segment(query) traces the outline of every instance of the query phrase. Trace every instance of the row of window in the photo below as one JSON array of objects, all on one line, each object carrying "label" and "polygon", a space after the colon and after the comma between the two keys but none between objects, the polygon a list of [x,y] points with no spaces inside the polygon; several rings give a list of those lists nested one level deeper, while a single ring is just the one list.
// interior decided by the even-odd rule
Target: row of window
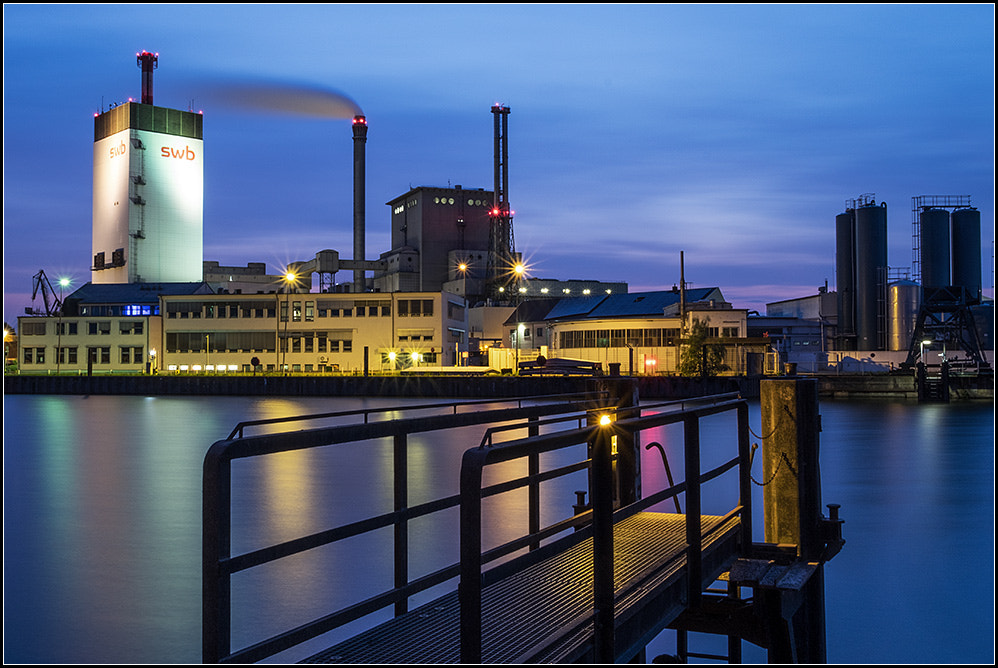
[{"label": "row of window", "polygon": [[[122,346],[118,348],[118,363],[125,365],[138,364],[144,363],[144,347]],[[22,351],[22,364],[27,365],[42,365],[46,363],[46,347],[24,347]],[[66,346],[64,347],[55,347],[57,364],[76,365],[81,361],[77,346]],[[111,346],[106,346],[86,347],[86,353],[94,364],[111,364]]]},{"label": "row of window", "polygon": [[[81,324],[85,326],[89,335],[110,335],[112,331],[112,321],[89,321],[81,323],[77,321],[55,321],[55,334],[61,336],[74,336],[79,334]],[[21,325],[23,336],[45,336],[47,332],[47,321],[23,321]],[[119,335],[144,335],[144,321],[119,321],[118,325]]]},{"label": "row of window", "polygon": [[[350,306],[344,306],[342,302],[329,300],[303,301],[290,299],[279,301],[280,322],[313,322],[316,318],[365,317],[392,317],[391,300],[357,300]],[[173,319],[275,318],[277,310],[273,302],[263,301],[238,303],[171,302],[167,306],[167,317]],[[434,315],[434,299],[398,299],[396,303],[396,315],[400,317],[430,317]]]},{"label": "row of window", "polygon": [[[643,329],[615,329],[560,331],[559,342],[561,348],[591,348],[614,347],[649,347],[676,346],[681,339],[680,328],[645,328]],[[708,327],[707,335],[712,338],[737,338],[739,334],[739,327]]]}]

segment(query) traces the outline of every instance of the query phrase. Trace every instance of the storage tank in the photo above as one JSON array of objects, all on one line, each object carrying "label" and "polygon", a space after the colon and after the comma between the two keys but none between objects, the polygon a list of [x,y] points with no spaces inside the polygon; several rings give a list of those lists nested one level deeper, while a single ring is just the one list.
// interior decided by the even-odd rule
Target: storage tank
[{"label": "storage tank", "polygon": [[[840,337],[847,337],[851,338],[855,336],[855,242],[854,238],[855,226],[855,219],[854,210],[850,210],[836,216],[836,254],[837,314],[838,330]],[[843,341],[844,349],[849,349],[853,346]]]},{"label": "storage tank", "polygon": [[950,244],[949,213],[946,209],[925,208],[919,213],[920,227],[920,266],[922,286],[928,289],[950,286]]},{"label": "storage tank", "polygon": [[879,206],[872,204],[855,209],[855,260],[856,290],[855,294],[856,312],[855,321],[856,335],[856,346],[858,350],[881,350],[880,335],[881,325],[884,314],[882,295],[886,288],[887,250],[887,223],[886,202]]},{"label": "storage tank", "polygon": [[980,211],[975,208],[963,208],[952,211],[952,285],[963,287],[967,290],[973,303],[980,301],[982,289],[981,250],[981,234]]},{"label": "storage tank", "polygon": [[893,283],[889,286],[888,297],[888,312],[887,323],[888,327],[887,350],[894,351],[904,351],[909,350],[912,334],[917,323],[921,299],[921,290],[919,285],[913,281],[904,280]]}]

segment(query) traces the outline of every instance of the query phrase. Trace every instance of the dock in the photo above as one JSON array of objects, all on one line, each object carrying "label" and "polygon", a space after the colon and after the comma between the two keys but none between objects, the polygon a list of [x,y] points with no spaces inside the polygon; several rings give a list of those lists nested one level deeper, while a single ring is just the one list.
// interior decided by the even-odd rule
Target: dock
[{"label": "dock", "polygon": [[[389,610],[393,616],[299,659],[303,663],[541,663],[646,661],[645,647],[666,628],[678,631],[676,654],[662,659],[685,661],[692,656],[685,639],[692,632],[727,635],[730,661],[738,661],[743,640],[765,647],[774,662],[822,662],[824,658],[823,566],[844,544],[836,506],[830,518],[817,511],[817,391],[814,381],[799,379],[764,382],[764,392],[774,396],[763,446],[767,519],[765,540],[756,543],[752,534],[752,447],[746,400],[734,393],[652,404],[639,403],[635,383],[610,378],[595,392],[504,400],[445,403],[399,409],[373,409],[335,416],[355,420],[350,424],[300,429],[302,422],[327,416],[310,416],[274,421],[238,424],[227,438],[213,444],[205,457],[203,492],[203,659],[207,664],[260,662],[341,627]],[[392,442],[393,510],[242,554],[232,555],[232,461],[309,448],[322,448],[380,438]],[[395,552],[391,588],[246,647],[232,647],[233,574],[377,530],[391,530]],[[415,434],[464,427],[480,429],[481,441],[463,453],[458,495],[412,504],[408,490],[408,438]],[[421,517],[457,509],[460,560],[416,579],[409,575],[410,524]],[[642,489],[640,470],[642,438],[667,425],[682,425],[683,451],[676,481],[662,445],[652,440],[644,449],[659,448],[669,481],[660,489]],[[491,498],[526,490],[525,533],[496,547],[483,545]],[[589,480],[565,515],[552,522],[550,508],[541,508],[542,486],[571,474]],[[702,514],[703,487],[731,484],[736,502],[722,514]],[[730,433],[719,442],[701,443],[700,421],[718,415],[732,416]],[[487,472],[511,462],[522,462],[527,474],[498,482]],[[447,590],[428,603],[410,605],[414,598],[435,587]],[[712,468],[703,470],[703,449],[710,448]],[[798,429],[797,416],[814,428]]]}]

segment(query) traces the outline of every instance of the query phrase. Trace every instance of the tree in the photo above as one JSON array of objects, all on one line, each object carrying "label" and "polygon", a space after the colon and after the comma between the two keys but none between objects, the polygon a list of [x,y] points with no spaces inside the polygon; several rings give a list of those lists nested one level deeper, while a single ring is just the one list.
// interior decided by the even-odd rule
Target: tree
[{"label": "tree", "polygon": [[684,376],[715,376],[728,368],[724,361],[724,347],[719,344],[708,343],[709,337],[708,323],[694,317],[689,330],[686,334],[680,354],[679,373]]}]

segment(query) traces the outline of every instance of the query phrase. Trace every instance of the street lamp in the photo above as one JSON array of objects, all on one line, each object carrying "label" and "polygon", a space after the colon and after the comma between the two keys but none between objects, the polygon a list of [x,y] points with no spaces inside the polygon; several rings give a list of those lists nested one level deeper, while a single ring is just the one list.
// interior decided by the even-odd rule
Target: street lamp
[{"label": "street lamp", "polygon": [[288,331],[288,323],[290,319],[290,300],[289,291],[292,285],[296,284],[297,278],[294,272],[289,271],[283,276],[284,284],[284,288],[286,296],[284,315],[284,337],[282,343],[282,357],[281,366],[286,376],[287,373],[286,356],[288,345],[287,333]]}]

